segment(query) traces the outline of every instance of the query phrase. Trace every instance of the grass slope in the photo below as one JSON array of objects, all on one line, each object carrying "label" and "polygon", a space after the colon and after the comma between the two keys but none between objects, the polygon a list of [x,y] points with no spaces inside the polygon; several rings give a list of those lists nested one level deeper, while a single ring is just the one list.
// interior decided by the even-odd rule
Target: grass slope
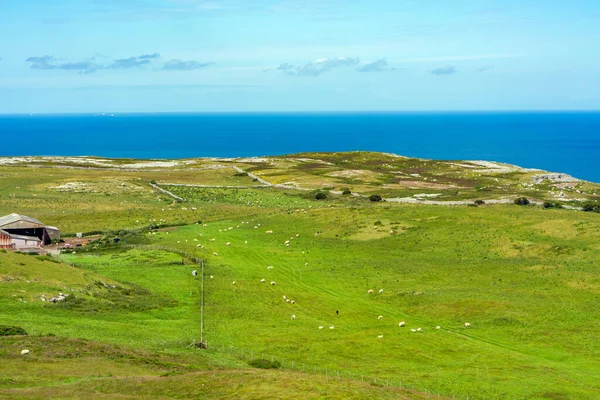
[{"label": "grass slope", "polygon": [[[127,366],[113,366],[111,356],[85,355],[81,362],[55,368],[91,368],[97,360],[102,377],[85,374],[78,378],[62,372],[46,377],[42,367],[14,355],[21,344],[13,344],[14,353],[5,353],[6,396],[41,397],[43,390],[52,390],[55,397],[72,398],[87,393],[110,397],[121,391],[125,396],[185,397],[193,393],[217,397],[317,397],[362,398],[422,395],[347,381],[325,381],[319,375],[248,370],[238,359],[222,352],[223,347],[255,354],[264,353],[300,365],[389,380],[449,396],[492,399],[592,399],[600,397],[598,323],[600,214],[509,205],[448,207],[369,202],[363,198],[332,195],[318,202],[310,192],[287,189],[168,187],[187,201],[178,204],[148,187],[151,179],[208,184],[206,169],[193,182],[194,172],[182,167],[151,171],[95,170],[42,168],[36,181],[28,167],[1,167],[0,193],[9,194],[0,209],[32,215],[72,232],[143,227],[150,224],[184,225],[169,229],[105,233],[105,239],[120,235],[123,245],[94,244],[60,257],[77,268],[28,255],[0,252],[0,320],[0,324],[17,325],[37,334],[53,333],[60,338],[79,338],[132,351],[147,352],[162,360],[181,356],[190,370],[133,368],[135,379],[125,379]],[[278,165],[295,177],[330,186],[328,174],[314,173],[322,168],[376,170],[384,163],[400,170],[434,179],[448,173],[446,164],[367,153],[343,153],[270,158],[272,181]],[[186,252],[206,260],[206,334],[211,351],[187,350],[186,345],[199,336],[200,280],[190,275],[197,267],[181,257]],[[265,175],[264,160],[220,160]],[[90,182],[82,192],[49,190],[59,182]],[[39,298],[59,291],[73,295],[60,305],[43,303]],[[41,379],[43,389],[24,378],[27,371]],[[117,180],[106,192],[96,191],[108,178]],[[594,186],[577,188],[593,198]],[[216,383],[205,394],[198,385]],[[503,178],[518,185],[515,174]],[[222,181],[223,168],[211,183]],[[217,376],[202,372],[218,368]],[[49,352],[43,364],[57,356]],[[89,346],[79,341],[72,346]]]}]

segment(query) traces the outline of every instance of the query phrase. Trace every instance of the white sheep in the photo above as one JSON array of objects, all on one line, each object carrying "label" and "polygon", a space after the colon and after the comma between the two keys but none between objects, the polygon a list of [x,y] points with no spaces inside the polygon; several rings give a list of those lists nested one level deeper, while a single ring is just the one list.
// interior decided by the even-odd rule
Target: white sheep
[{"label": "white sheep", "polygon": [[230,246],[231,244],[232,243],[228,242],[227,241],[226,246]]},{"label": "white sheep", "polygon": [[30,354],[30,350],[26,349],[25,349],[21,351],[21,355],[23,356],[28,355]]},{"label": "white sheep", "polygon": [[295,301],[293,300],[291,300],[291,304],[295,304]]},{"label": "white sheep", "polygon": [[286,240],[284,244],[289,245],[290,241],[288,239],[287,242]]},{"label": "white sheep", "polygon": [[290,300],[288,299],[286,299],[286,303],[290,303]]},{"label": "white sheep", "polygon": [[273,269],[273,266],[268,266],[267,269]]},{"label": "white sheep", "polygon": [[319,326],[318,329],[323,329],[323,326]]},{"label": "white sheep", "polygon": [[246,246],[248,243],[248,241],[246,239],[245,242]]},{"label": "white sheep", "polygon": [[295,320],[296,318],[295,314],[294,316],[293,314],[291,317],[292,320]]},{"label": "white sheep", "polygon": [[210,241],[213,242],[217,240],[215,238],[211,238]]},{"label": "white sheep", "polygon": [[332,326],[329,327],[329,329],[333,330],[334,328],[333,324]]},{"label": "white sheep", "polygon": [[384,317],[381,315],[379,317],[378,315],[378,320],[380,320]]},{"label": "white sheep", "polygon": [[195,276],[193,277],[197,276],[197,270],[193,270],[192,272],[192,276]]},{"label": "white sheep", "polygon": [[405,327],[405,322],[403,321],[399,323],[399,327]]},{"label": "white sheep", "polygon": [[379,335],[378,338],[383,338],[383,335]]},{"label": "white sheep", "polygon": [[434,329],[438,329],[438,330],[442,328],[440,326],[436,326],[437,327]]},{"label": "white sheep", "polygon": [[283,295],[283,298],[284,300],[287,299],[286,295]]},{"label": "white sheep", "polygon": [[301,235],[297,234],[296,233],[296,237],[299,237]]},{"label": "white sheep", "polygon": [[272,230],[268,230],[267,229],[266,234],[273,234],[273,231]]},{"label": "white sheep", "polygon": [[369,291],[366,293],[371,294],[373,293],[373,290],[369,289],[371,290],[367,290]]},{"label": "white sheep", "polygon": [[267,281],[265,279],[261,279],[260,282],[260,283],[264,283]]},{"label": "white sheep", "polygon": [[411,329],[411,332],[416,332],[416,330],[415,329]]},{"label": "white sheep", "polygon": [[379,292],[379,294],[382,294],[383,293],[383,289],[380,289]]},{"label": "white sheep", "polygon": [[468,328],[472,325],[468,322],[466,323],[465,324],[465,328]]},{"label": "white sheep", "polygon": [[218,256],[218,253],[216,252],[213,253],[214,256]]},{"label": "white sheep", "polygon": [[234,285],[237,283],[234,281],[231,283]]},{"label": "white sheep", "polygon": [[212,275],[211,274],[210,279],[214,279],[214,276]]},{"label": "white sheep", "polygon": [[423,330],[419,327],[418,329],[417,327],[417,331],[420,332]]},{"label": "white sheep", "polygon": [[276,283],[273,281],[270,282],[271,286],[274,286]]}]

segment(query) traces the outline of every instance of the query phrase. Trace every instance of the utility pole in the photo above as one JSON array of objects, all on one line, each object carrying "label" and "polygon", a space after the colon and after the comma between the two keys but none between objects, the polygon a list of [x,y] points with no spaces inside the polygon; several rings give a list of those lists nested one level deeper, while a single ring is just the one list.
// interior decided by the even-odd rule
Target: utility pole
[{"label": "utility pole", "polygon": [[204,344],[204,293],[204,260],[200,260],[201,266],[201,317],[200,332],[201,338],[200,336],[200,340],[202,347]]}]

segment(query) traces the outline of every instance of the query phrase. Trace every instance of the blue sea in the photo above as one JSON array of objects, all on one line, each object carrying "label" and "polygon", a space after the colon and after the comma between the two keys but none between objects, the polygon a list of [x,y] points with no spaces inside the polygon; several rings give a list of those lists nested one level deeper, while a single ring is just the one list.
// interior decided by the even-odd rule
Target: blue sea
[{"label": "blue sea", "polygon": [[223,157],[277,155],[314,151],[330,152],[360,150],[380,151],[415,157],[450,160],[492,160],[569,174],[583,179],[600,182],[600,112],[546,113],[369,113],[195,114],[35,115],[0,116],[0,156],[47,155],[88,155],[125,158],[160,158]]}]

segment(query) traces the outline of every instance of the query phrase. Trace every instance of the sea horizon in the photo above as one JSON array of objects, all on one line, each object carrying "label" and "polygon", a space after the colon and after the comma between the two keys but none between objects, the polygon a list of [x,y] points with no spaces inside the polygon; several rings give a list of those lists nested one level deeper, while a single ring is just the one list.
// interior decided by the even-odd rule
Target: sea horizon
[{"label": "sea horizon", "polygon": [[[487,160],[567,174],[582,179],[600,183],[600,175],[596,163],[600,149],[600,111],[496,111],[344,111],[322,112],[305,111],[285,112],[187,112],[129,113],[110,112],[55,114],[0,114],[0,133],[4,138],[0,156],[92,156],[112,158],[162,159],[180,159],[185,158],[274,156],[307,152],[376,151],[411,157],[446,160]],[[22,137],[29,138],[23,146]]]}]

